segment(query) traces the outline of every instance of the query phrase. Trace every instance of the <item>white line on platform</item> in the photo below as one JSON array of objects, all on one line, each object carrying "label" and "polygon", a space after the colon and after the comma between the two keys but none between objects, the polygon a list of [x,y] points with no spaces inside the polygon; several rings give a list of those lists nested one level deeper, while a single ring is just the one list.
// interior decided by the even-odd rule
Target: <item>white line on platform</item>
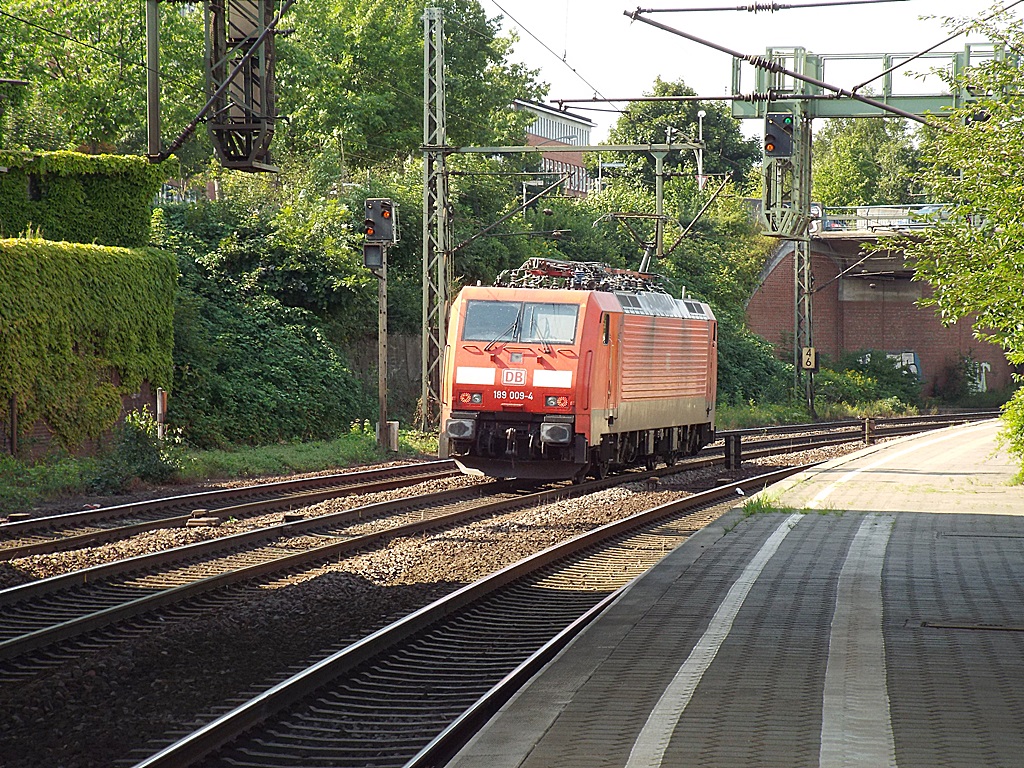
[{"label": "white line on platform", "polygon": [[682,665],[660,698],[636,740],[625,768],[657,768],[661,765],[671,737],[697,686],[731,630],[734,621],[748,594],[765,566],[777,550],[784,539],[804,516],[799,514],[789,515],[767,540],[733,585],[719,607],[705,632]]},{"label": "white line on platform", "polygon": [[886,676],[884,640],[882,628],[882,570],[886,548],[895,518],[890,515],[869,514],[864,519],[851,545],[839,577],[835,610],[832,623],[823,697],[821,742],[819,762],[820,768],[896,768],[895,752]]}]

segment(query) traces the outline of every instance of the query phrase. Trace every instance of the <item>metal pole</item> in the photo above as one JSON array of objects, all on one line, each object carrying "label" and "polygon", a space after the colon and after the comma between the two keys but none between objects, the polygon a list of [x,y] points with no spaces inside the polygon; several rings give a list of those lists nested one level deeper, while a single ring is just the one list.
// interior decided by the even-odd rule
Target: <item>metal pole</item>
[{"label": "metal pole", "polygon": [[448,152],[446,130],[443,12],[441,8],[427,8],[424,13],[424,175],[422,307],[421,394],[419,409],[419,423],[421,430],[434,427],[439,417],[441,374],[444,352],[452,254],[447,183],[446,157]]},{"label": "metal pole", "polygon": [[152,159],[158,158],[161,150],[160,131],[160,90],[159,67],[159,0],[147,0],[146,7],[146,53],[147,75],[147,120],[148,156]]},{"label": "metal pole", "polygon": [[703,136],[703,122],[707,112],[703,109],[698,111],[698,120],[699,122],[698,137],[699,148],[697,150],[698,180],[698,188],[702,191],[705,185],[703,166],[704,141]]},{"label": "metal pole", "polygon": [[382,450],[387,451],[390,445],[389,434],[387,398],[388,383],[387,318],[387,261],[388,245],[383,245],[382,250],[382,263],[378,278],[378,384],[379,398],[378,445]]},{"label": "metal pole", "polygon": [[664,227],[663,215],[664,205],[664,162],[667,152],[659,151],[652,152],[656,161],[656,257],[659,263],[663,256],[664,252],[664,245],[663,241]]}]

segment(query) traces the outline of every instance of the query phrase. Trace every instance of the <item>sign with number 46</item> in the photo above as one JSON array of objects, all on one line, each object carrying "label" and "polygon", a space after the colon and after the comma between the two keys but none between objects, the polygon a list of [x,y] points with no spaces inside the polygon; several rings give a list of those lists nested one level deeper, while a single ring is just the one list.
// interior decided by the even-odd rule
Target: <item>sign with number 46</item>
[{"label": "sign with number 46", "polygon": [[802,347],[801,354],[801,369],[817,372],[818,370],[818,359],[815,347]]}]

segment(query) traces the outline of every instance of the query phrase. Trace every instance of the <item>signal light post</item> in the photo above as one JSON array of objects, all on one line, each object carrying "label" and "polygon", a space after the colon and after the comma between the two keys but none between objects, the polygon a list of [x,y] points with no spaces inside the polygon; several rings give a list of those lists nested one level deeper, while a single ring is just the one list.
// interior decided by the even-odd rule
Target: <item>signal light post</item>
[{"label": "signal light post", "polygon": [[398,206],[389,199],[373,198],[365,201],[363,260],[364,266],[372,271],[378,277],[378,370],[379,414],[377,430],[378,445],[384,450],[397,450],[397,443],[391,441],[391,424],[387,417],[387,379],[388,365],[387,342],[387,251],[399,239],[398,216]]}]

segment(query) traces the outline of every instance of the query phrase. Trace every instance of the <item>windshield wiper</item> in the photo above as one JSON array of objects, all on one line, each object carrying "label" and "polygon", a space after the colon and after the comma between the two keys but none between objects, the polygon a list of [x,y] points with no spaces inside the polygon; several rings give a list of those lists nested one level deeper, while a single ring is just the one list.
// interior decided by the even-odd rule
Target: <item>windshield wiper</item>
[{"label": "windshield wiper", "polygon": [[[493,339],[484,347],[484,351],[490,351],[492,347],[502,340],[511,340],[516,334],[520,321],[522,313],[521,305],[517,315],[510,325]],[[508,335],[508,339],[504,338]]]},{"label": "windshield wiper", "polygon": [[535,314],[531,323],[531,337],[542,342],[544,354],[549,354],[552,352],[552,348],[545,335],[541,330],[537,323],[537,318]]}]

